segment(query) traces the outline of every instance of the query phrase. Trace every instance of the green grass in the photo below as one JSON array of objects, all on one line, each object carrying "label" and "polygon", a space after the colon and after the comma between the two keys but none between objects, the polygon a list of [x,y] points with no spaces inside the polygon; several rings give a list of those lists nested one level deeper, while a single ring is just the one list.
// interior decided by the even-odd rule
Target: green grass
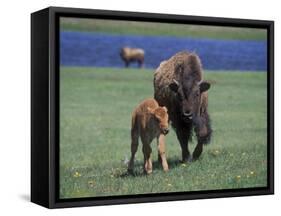
[{"label": "green grass", "polygon": [[[168,162],[171,170],[165,174],[157,162],[157,150],[155,141],[153,145],[153,154],[154,166],[153,175],[147,176],[142,174],[143,155],[140,147],[137,153],[135,168],[136,176],[126,176],[126,166],[122,160],[130,157],[130,129],[131,113],[133,109],[141,100],[153,96],[153,70],[98,68],[74,68],[61,67],[61,87],[60,172],[60,198],[87,197],[167,192],[241,188],[267,186],[266,111],[266,73],[254,72],[205,72],[205,78],[216,82],[209,91],[209,108],[214,132],[211,144],[206,146],[200,159],[190,164],[183,165],[178,162],[181,154],[180,147],[173,130],[167,135],[166,141]],[[196,143],[192,142],[189,149],[193,150]]]},{"label": "green grass", "polygon": [[265,40],[267,36],[267,33],[265,29],[246,28],[230,27],[208,26],[198,25],[176,24],[161,23],[145,22],[125,21],[109,20],[93,19],[71,18],[61,18],[60,24],[63,30],[81,31],[96,32],[101,32],[113,34],[124,35],[155,35],[184,37],[201,38],[227,39],[244,40]]}]

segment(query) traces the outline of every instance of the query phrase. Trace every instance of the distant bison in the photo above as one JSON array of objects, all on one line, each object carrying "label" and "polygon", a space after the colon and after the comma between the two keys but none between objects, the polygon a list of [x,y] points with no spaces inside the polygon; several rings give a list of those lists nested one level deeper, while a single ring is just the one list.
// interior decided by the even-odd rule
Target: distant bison
[{"label": "distant bison", "polygon": [[164,137],[168,132],[168,115],[166,107],[160,107],[157,102],[153,99],[146,99],[137,106],[133,112],[132,117],[131,140],[131,157],[129,163],[128,170],[129,174],[133,172],[134,162],[134,158],[138,148],[139,136],[143,144],[142,148],[144,156],[144,171],[149,175],[152,171],[152,164],[151,155],[152,151],[151,144],[154,138],[157,138],[158,150],[158,159],[162,164],[164,171],[168,171],[168,166],[165,154],[165,148]]},{"label": "distant bison", "polygon": [[[187,52],[179,52],[166,61],[162,62],[155,72],[154,77],[154,96],[160,106],[166,106],[169,114],[169,118],[175,131],[182,150],[182,161],[189,161],[198,159],[202,152],[203,148],[203,144],[206,144],[210,142],[212,131],[207,106],[208,108],[208,95],[207,91],[210,87],[210,83],[203,80],[203,73],[201,63],[199,58],[196,54]],[[188,141],[192,136],[193,128],[195,132],[198,142],[196,147],[191,157],[188,147]]]},{"label": "distant bison", "polygon": [[123,47],[120,52],[120,55],[122,59],[125,63],[125,66],[128,67],[131,62],[138,62],[140,68],[144,66],[144,55],[145,53],[143,49],[137,48]]}]

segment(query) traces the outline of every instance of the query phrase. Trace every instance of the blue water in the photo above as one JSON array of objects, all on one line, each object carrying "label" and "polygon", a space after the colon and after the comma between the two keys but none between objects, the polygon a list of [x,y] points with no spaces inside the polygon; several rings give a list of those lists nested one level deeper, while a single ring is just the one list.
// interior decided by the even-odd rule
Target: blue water
[{"label": "blue water", "polygon": [[[120,48],[124,46],[143,48],[145,51],[145,68],[157,68],[160,62],[169,58],[176,53],[183,50],[194,51],[199,55],[202,61],[203,68],[213,70],[252,70],[267,71],[267,46],[266,41],[225,40],[207,39],[202,39],[182,38],[166,36],[152,36],[114,35],[99,33],[77,32],[64,31],[60,33],[60,64],[64,66],[84,66],[107,67],[124,67],[124,64],[119,55]],[[132,64],[132,67],[136,67],[136,64]]]}]

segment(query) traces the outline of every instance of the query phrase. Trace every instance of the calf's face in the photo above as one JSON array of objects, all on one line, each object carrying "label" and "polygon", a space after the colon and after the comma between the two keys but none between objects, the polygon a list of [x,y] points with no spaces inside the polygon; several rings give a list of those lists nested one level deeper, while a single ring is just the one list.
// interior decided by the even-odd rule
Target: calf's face
[{"label": "calf's face", "polygon": [[169,126],[168,119],[169,119],[167,109],[166,107],[159,107],[157,108],[152,110],[150,109],[151,114],[155,117],[156,124],[158,125],[160,132],[161,133],[165,135],[168,134],[169,130]]},{"label": "calf's face", "polygon": [[187,80],[185,82],[181,83],[175,80],[173,80],[173,81],[169,86],[169,87],[172,91],[176,93],[176,97],[178,102],[183,120],[187,122],[191,121],[194,118],[198,117],[200,109],[201,94],[206,91],[210,88],[210,84],[206,81],[199,81],[199,82]]}]

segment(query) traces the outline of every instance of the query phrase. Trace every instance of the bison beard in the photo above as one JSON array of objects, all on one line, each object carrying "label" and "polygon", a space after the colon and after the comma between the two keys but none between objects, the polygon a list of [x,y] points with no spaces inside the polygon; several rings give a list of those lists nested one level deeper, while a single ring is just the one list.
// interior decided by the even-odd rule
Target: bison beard
[{"label": "bison beard", "polygon": [[199,143],[205,144],[209,144],[211,140],[212,131],[211,126],[211,121],[207,112],[206,112],[201,115],[202,116],[195,117],[193,121],[194,125],[194,129]]}]

